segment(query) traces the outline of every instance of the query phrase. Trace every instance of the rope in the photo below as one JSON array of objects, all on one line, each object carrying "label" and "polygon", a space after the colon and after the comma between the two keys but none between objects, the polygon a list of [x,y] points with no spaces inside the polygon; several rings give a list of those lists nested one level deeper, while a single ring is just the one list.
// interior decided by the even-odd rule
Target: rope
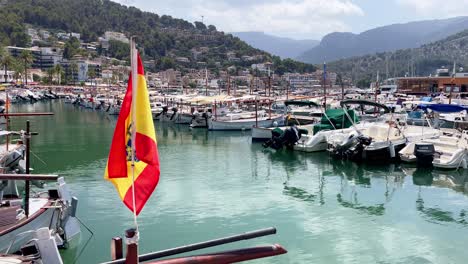
[{"label": "rope", "polygon": [[78,260],[88,245],[94,235],[94,234],[91,229],[84,224],[79,218],[75,216],[75,217],[80,224],[81,225],[85,227],[85,228],[91,235],[86,242],[83,247],[77,255],[73,262],[73,264],[77,263]]}]

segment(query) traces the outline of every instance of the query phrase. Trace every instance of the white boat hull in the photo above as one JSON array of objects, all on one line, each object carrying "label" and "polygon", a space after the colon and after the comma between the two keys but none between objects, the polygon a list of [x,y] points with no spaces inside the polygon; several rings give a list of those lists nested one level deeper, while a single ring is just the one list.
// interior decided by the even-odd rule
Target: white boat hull
[{"label": "white boat hull", "polygon": [[208,120],[208,129],[214,131],[227,131],[231,130],[236,131],[251,130],[253,126],[264,127],[273,127],[274,123],[282,124],[284,120],[283,116],[279,116],[271,119],[261,118],[257,119],[259,120],[251,119],[243,119],[231,121],[223,121],[211,120],[213,119]]},{"label": "white boat hull", "polygon": [[46,210],[35,217],[30,221],[20,227],[13,230],[1,236],[0,237],[0,252],[5,253],[10,246],[9,253],[13,253],[19,251],[21,247],[29,241],[34,238],[34,233],[30,232],[23,235],[19,235],[22,233],[33,230],[34,231],[38,229],[43,227],[56,226],[57,220],[58,212],[56,212],[54,217],[54,211],[58,209],[47,208],[49,209],[43,209]]}]

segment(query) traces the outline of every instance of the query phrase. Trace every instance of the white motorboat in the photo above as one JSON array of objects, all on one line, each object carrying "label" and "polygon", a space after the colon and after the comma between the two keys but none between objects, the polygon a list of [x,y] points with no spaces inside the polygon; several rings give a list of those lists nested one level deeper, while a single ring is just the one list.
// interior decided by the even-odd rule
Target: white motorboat
[{"label": "white motorboat", "polygon": [[386,161],[399,157],[398,153],[405,147],[408,142],[412,142],[419,141],[425,138],[434,138],[439,136],[441,132],[436,129],[418,126],[402,125],[390,122],[373,123],[362,129],[356,129],[347,135],[345,134],[340,135],[336,134],[328,140],[329,150],[332,154],[354,160],[379,161]]},{"label": "white motorboat", "polygon": [[[254,126],[251,130],[252,130],[252,140],[255,141],[266,141],[272,139],[272,131],[275,129],[280,129],[283,131],[288,128],[289,128],[289,126],[285,126],[281,127],[276,126],[267,128],[265,127],[258,127]],[[313,133],[313,128],[316,124],[311,124],[309,125],[297,126],[297,128],[303,130],[307,130],[307,135],[312,135]]]},{"label": "white motorboat", "polygon": [[225,118],[214,120],[214,118],[207,119],[208,125],[208,129],[216,131],[227,130],[251,130],[253,126],[262,127],[272,127],[276,124],[281,126],[284,122],[284,115],[274,115],[269,116],[265,115],[260,116],[256,117],[245,118],[233,115],[228,116]]},{"label": "white motorboat", "polygon": [[410,143],[403,149],[399,153],[401,159],[406,162],[411,163],[418,163],[419,166],[429,166],[431,165],[437,168],[448,169],[468,168],[468,131],[464,131],[459,134],[454,134],[449,136],[445,135],[436,138],[428,139],[424,139]]}]

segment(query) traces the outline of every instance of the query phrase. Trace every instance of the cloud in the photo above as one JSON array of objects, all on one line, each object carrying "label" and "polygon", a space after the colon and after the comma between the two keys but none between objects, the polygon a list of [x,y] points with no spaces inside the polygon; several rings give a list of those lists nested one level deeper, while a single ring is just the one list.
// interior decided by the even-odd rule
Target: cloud
[{"label": "cloud", "polygon": [[350,0],[261,0],[257,1],[245,0],[192,0],[166,1],[132,0],[117,0],[117,2],[134,5],[142,9],[160,14],[166,14],[192,21],[200,21],[203,14],[206,24],[213,24],[219,29],[227,32],[246,31],[261,31],[286,36],[301,38],[306,37],[317,38],[333,31],[347,31],[351,28],[343,21],[345,17],[363,16],[364,12],[361,8]]},{"label": "cloud", "polygon": [[452,17],[459,16],[466,16],[468,13],[468,0],[446,0],[442,1],[434,0],[396,0],[397,4],[403,7],[413,11],[420,15],[433,18],[433,17],[442,18]]}]

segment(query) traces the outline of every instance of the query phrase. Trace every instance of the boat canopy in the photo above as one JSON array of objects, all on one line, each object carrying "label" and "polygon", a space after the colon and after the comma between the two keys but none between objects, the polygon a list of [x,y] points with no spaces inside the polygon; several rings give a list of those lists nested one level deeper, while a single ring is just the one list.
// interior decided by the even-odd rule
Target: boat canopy
[{"label": "boat canopy", "polygon": [[303,100],[288,100],[283,103],[287,106],[291,105],[302,106],[307,106],[320,107],[320,105],[315,102],[311,101]]},{"label": "boat canopy", "polygon": [[341,107],[343,107],[347,105],[360,105],[362,109],[364,105],[372,106],[380,108],[384,110],[384,113],[389,113],[390,111],[390,109],[386,106],[384,105],[373,101],[363,100],[349,99],[351,100],[344,100],[340,102]]},{"label": "boat canopy", "polygon": [[435,112],[446,113],[452,113],[461,112],[465,110],[468,110],[468,107],[460,105],[448,104],[422,104],[418,105],[418,109],[419,108],[425,111],[426,111],[429,109]]},{"label": "boat canopy", "polygon": [[336,109],[328,109],[322,116],[320,124],[315,125],[313,129],[314,134],[320,131],[325,130],[329,130],[349,128],[354,124],[359,122],[359,119],[354,110]]}]

